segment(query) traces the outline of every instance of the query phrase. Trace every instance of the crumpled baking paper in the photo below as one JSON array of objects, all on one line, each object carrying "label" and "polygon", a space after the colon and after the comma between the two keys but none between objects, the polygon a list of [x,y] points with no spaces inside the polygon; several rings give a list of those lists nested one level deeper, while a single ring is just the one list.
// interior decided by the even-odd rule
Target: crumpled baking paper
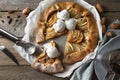
[{"label": "crumpled baking paper", "polygon": [[[72,1],[76,2],[90,11],[94,16],[96,20],[97,25],[99,32],[99,41],[97,46],[94,51],[95,52],[93,52],[88,55],[81,61],[71,65],[64,65],[65,67],[65,71],[61,73],[54,74],[54,76],[62,77],[63,78],[68,77],[72,74],[75,69],[79,67],[84,66],[90,62],[95,56],[96,55],[96,51],[98,50],[99,43],[103,40],[102,37],[102,32],[101,21],[98,13],[94,6],[93,6],[89,4],[83,0],[49,0],[51,1],[47,0],[43,0],[45,1],[41,1],[38,6],[35,10],[31,12],[27,18],[27,24],[25,28],[25,34],[22,40],[28,42],[32,42],[34,41],[33,37],[34,35],[34,31],[36,26],[36,22],[37,22],[41,12],[44,11],[44,10],[55,2],[58,1]],[[31,64],[36,58],[36,56],[31,55],[25,52],[23,48],[20,46],[14,45],[14,47],[21,57],[22,57],[26,60]],[[87,80],[85,79],[79,79],[82,80]],[[92,74],[92,73],[89,73],[89,75]],[[91,71],[90,72],[93,70],[91,68]]]},{"label": "crumpled baking paper", "polygon": [[[94,58],[93,60],[91,59],[86,59],[88,60],[84,59],[85,60],[81,61],[85,63],[81,63],[83,64],[77,68],[74,72],[70,79],[71,80],[92,80],[93,79],[93,75],[94,75],[97,74],[95,75],[99,78],[97,80],[100,79],[98,80],[102,80],[100,74],[102,75],[104,73],[102,73],[98,70],[96,70],[95,73],[96,74],[93,74],[94,69],[95,70],[94,67],[95,67],[94,62]],[[109,42],[115,38],[119,36],[120,36],[120,30],[118,29],[111,29],[110,26],[111,25],[109,25],[106,33],[110,31],[111,32],[113,32],[115,36],[111,38],[109,38],[106,34],[104,35],[102,43],[100,45],[98,51],[97,49],[98,54],[101,49],[103,47],[107,45],[108,45]],[[120,21],[117,19],[115,20],[110,24],[115,23],[120,24]],[[87,55],[90,57],[91,57],[95,54],[89,54],[91,55]],[[94,76],[95,79],[93,80],[96,80],[96,79]],[[118,47],[120,46],[115,46]],[[114,48],[110,47],[113,48],[111,50]]]}]

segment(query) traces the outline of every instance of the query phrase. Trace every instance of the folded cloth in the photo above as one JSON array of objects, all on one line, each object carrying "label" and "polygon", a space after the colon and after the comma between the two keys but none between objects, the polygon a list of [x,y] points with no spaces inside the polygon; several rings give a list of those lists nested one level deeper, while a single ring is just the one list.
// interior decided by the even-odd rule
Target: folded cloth
[{"label": "folded cloth", "polygon": [[[88,59],[90,60],[86,60],[84,63],[84,64],[81,65],[73,74],[70,80],[91,80],[93,72],[93,63],[92,59]],[[89,56],[93,56],[91,53]]]},{"label": "folded cloth", "polygon": [[[71,78],[69,79],[72,80],[92,80],[92,78],[94,70],[94,66],[93,62],[94,64],[94,59],[90,58],[93,57],[98,53],[93,53],[89,55],[89,59],[86,60],[86,58],[82,61],[84,61],[84,64],[83,64],[78,68],[75,70]],[[110,38],[105,34],[103,38],[103,40],[99,47],[98,46],[99,49],[95,52],[98,52],[100,48],[101,47],[105,45],[111,38]],[[116,35],[114,36],[119,36],[120,34],[120,29],[110,29],[110,25],[109,24],[107,31],[107,32],[112,31],[113,33],[114,34]],[[115,20],[111,23],[115,23],[120,24],[120,21],[117,19]],[[114,38],[113,36],[112,38]]]}]

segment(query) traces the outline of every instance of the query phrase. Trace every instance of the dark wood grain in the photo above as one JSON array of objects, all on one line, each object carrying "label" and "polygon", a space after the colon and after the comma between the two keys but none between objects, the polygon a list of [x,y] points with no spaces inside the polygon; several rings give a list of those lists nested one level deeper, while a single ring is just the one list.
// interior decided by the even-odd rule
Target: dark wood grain
[{"label": "dark wood grain", "polygon": [[[8,57],[1,51],[0,52],[0,80],[70,80],[68,79],[64,79],[52,76],[52,75],[45,74],[37,71],[31,68],[30,64],[25,60],[15,51],[13,47],[14,43],[5,38],[1,36],[0,37],[0,45],[5,45],[15,56],[18,60],[20,64],[20,66],[17,65]],[[25,16],[20,12],[27,6],[33,9],[35,9],[38,5],[41,0],[0,0],[0,27],[1,27],[10,32],[18,37],[22,37],[24,35],[24,30],[23,30],[26,24]],[[120,20],[120,0],[84,0],[91,4],[95,6],[96,3],[98,3],[102,4],[106,12],[101,15],[103,17],[104,15],[107,19],[107,25],[109,25],[113,20],[118,19]],[[20,31],[16,31],[11,30],[13,26],[11,25],[15,23],[15,26],[19,25],[19,27]],[[8,24],[7,16],[9,16],[13,18],[13,22],[12,24]],[[18,20],[20,21],[16,23],[15,22],[17,15],[19,15],[22,17]],[[15,10],[15,13],[11,14],[10,14],[7,12],[11,10]],[[1,20],[4,20],[5,22],[6,23],[2,23]],[[21,34],[22,32],[23,34]]]},{"label": "dark wood grain", "polygon": [[67,80],[69,79],[64,79],[56,77],[54,77],[54,76],[39,72],[35,70],[29,66],[0,66],[0,80]]},{"label": "dark wood grain", "polygon": [[26,24],[26,19],[25,15],[24,15],[20,12],[9,13],[7,12],[0,12],[0,28],[2,28],[9,32],[18,37],[22,37],[24,34],[24,28]]},{"label": "dark wood grain", "polygon": [[120,12],[106,12],[102,15],[105,16],[107,18],[107,22],[108,24],[116,19],[119,19],[120,21]]},{"label": "dark wood grain", "polygon": [[114,11],[112,12],[120,11],[120,0],[84,0],[91,4],[95,6],[96,3],[99,3],[104,7],[105,11]]},{"label": "dark wood grain", "polygon": [[[5,38],[0,38],[0,45],[4,45],[7,49],[9,49],[11,53],[15,56],[18,61],[19,61],[20,65],[29,65],[31,64],[27,64],[29,63],[21,57],[15,50],[13,47],[14,43]],[[16,65],[12,60],[1,51],[0,52],[0,65],[7,65],[5,66],[10,65]]]},{"label": "dark wood grain", "polygon": [[[27,6],[33,9],[35,9],[38,5],[41,0],[11,0],[13,1],[9,0],[0,0],[0,10],[3,11],[11,10],[15,10],[18,11],[16,10],[20,11],[26,7]],[[100,3],[105,7],[105,11],[120,11],[120,5],[119,7],[120,1],[120,0],[108,0],[110,1],[106,0],[84,0],[93,5],[94,5],[99,2]]]},{"label": "dark wood grain", "polygon": [[23,9],[28,6],[29,7],[33,9],[35,9],[38,5],[41,0],[11,0],[13,1],[9,0],[0,0],[0,9],[1,11],[14,10],[19,11]]}]

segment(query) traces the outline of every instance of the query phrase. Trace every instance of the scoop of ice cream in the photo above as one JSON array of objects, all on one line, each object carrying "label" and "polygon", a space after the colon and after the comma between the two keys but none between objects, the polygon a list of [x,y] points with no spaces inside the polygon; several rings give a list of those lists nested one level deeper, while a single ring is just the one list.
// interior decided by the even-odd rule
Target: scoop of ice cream
[{"label": "scoop of ice cream", "polygon": [[50,58],[54,58],[59,56],[60,54],[56,47],[51,45],[51,43],[47,43],[49,44],[45,44],[44,46],[46,49],[46,53]]},{"label": "scoop of ice cream", "polygon": [[49,46],[51,47],[47,48],[46,52],[49,57],[52,58],[58,57],[60,54],[57,49],[57,48],[53,46]]},{"label": "scoop of ice cream", "polygon": [[53,27],[56,33],[57,32],[61,32],[65,29],[65,25],[66,26],[64,21],[60,19],[59,20],[58,18],[57,23],[54,24]]},{"label": "scoop of ice cream", "polygon": [[67,10],[63,10],[57,13],[57,18],[65,20],[69,19],[70,15],[68,11]]},{"label": "scoop of ice cream", "polygon": [[77,22],[76,22],[75,18],[70,18],[70,19],[65,21],[66,27],[68,30],[74,30],[76,26]]}]

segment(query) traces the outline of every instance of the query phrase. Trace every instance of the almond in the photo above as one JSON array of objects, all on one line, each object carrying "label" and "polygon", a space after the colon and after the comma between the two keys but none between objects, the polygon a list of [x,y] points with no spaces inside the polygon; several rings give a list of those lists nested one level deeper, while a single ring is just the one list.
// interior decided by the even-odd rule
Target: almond
[{"label": "almond", "polygon": [[114,33],[109,31],[109,33],[108,31],[106,35],[110,38],[114,37],[115,36]]},{"label": "almond", "polygon": [[107,30],[106,31],[106,26],[104,25],[102,25],[102,33],[105,34]]},{"label": "almond", "polygon": [[104,25],[106,24],[106,17],[102,17],[101,20],[101,24]]},{"label": "almond", "polygon": [[23,9],[22,13],[27,16],[31,11],[31,8],[27,7]]},{"label": "almond", "polygon": [[96,7],[99,12],[99,13],[103,13],[104,11],[104,10],[101,4],[99,2],[98,4],[97,2]]},{"label": "almond", "polygon": [[116,23],[112,23],[110,26],[110,28],[115,29],[119,29],[120,28],[120,24]]}]

